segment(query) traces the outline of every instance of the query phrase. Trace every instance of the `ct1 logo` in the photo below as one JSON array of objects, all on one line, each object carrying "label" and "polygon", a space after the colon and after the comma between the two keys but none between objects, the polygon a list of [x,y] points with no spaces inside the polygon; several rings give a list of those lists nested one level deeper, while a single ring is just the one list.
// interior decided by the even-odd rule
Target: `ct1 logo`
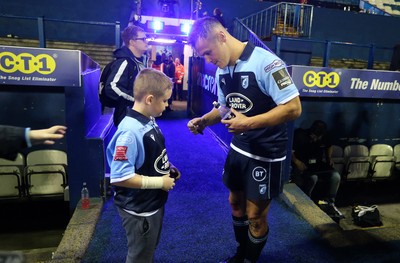
[{"label": "ct1 logo", "polygon": [[318,72],[312,71],[307,71],[303,76],[303,81],[304,85],[310,88],[314,87],[315,86],[319,88],[323,88],[326,87],[331,88],[335,88],[339,85],[340,81],[340,77],[338,73],[336,72],[332,72],[328,73],[323,71]]},{"label": "ct1 logo", "polygon": [[31,74],[35,72],[45,75],[50,74],[54,71],[56,67],[56,63],[53,57],[47,54],[40,54],[36,56],[29,53],[22,53],[18,55],[14,54],[10,52],[0,52],[0,71],[7,73],[13,73],[17,71],[26,74]]},{"label": "ct1 logo", "polygon": [[260,182],[264,181],[269,175],[267,173],[266,169],[265,169],[262,167],[255,167],[252,172],[252,176],[255,181]]}]

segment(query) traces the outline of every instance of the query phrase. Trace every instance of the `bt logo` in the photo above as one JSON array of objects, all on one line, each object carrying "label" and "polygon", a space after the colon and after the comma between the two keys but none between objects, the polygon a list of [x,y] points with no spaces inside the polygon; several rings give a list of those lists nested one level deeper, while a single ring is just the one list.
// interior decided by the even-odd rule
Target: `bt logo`
[{"label": "bt logo", "polygon": [[[262,167],[261,167],[258,166],[254,168],[252,172],[252,176],[255,181],[260,182],[264,181],[266,178],[269,178],[269,174],[268,174],[267,170]],[[266,179],[268,180],[270,179]]]},{"label": "bt logo", "polygon": [[56,63],[53,57],[47,54],[40,54],[36,56],[29,53],[23,53],[16,55],[10,52],[0,52],[0,72],[9,73],[13,73],[17,71],[26,74],[31,74],[37,72],[44,75],[50,74],[54,71],[56,67]]},{"label": "bt logo", "polygon": [[303,81],[304,85],[310,88],[315,87],[322,88],[326,87],[331,88],[336,88],[340,82],[340,77],[338,73],[336,72],[329,72],[329,73],[321,71],[319,72],[311,71],[307,71],[303,76]]}]

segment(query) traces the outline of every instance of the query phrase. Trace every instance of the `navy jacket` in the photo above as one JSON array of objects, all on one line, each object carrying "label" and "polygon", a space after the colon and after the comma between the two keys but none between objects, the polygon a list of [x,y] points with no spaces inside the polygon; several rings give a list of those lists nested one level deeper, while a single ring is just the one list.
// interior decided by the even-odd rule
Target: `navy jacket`
[{"label": "navy jacket", "polygon": [[147,63],[144,57],[139,58],[135,57],[131,51],[125,46],[122,46],[124,47],[119,48],[114,51],[114,56],[116,60],[112,65],[110,74],[107,79],[105,86],[105,91],[107,96],[117,101],[117,107],[115,107],[114,116],[114,123],[116,127],[125,116],[127,107],[132,108],[134,100],[133,97],[133,87],[134,81],[139,71],[145,68]]},{"label": "navy jacket", "polygon": [[19,151],[27,147],[27,144],[25,136],[25,128],[19,127],[0,125],[0,158],[11,160],[15,160]]}]

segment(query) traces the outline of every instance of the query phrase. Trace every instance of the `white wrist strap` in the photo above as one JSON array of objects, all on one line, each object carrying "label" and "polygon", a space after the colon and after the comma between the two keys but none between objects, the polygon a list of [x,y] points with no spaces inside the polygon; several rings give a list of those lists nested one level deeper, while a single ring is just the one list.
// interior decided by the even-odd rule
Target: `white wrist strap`
[{"label": "white wrist strap", "polygon": [[161,189],[163,186],[163,178],[158,176],[156,177],[142,176],[142,184],[141,189]]}]

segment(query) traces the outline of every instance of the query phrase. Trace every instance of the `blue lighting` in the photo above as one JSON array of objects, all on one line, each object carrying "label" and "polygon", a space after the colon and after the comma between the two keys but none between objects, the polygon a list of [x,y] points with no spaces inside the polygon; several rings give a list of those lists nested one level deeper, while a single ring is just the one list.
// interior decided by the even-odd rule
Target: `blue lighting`
[{"label": "blue lighting", "polygon": [[148,28],[153,29],[155,31],[159,31],[163,30],[164,26],[164,22],[157,20],[153,20],[155,21],[148,21]]},{"label": "blue lighting", "polygon": [[185,24],[181,24],[180,27],[181,32],[187,35],[188,35],[191,29],[192,25],[187,23],[183,23]]}]

